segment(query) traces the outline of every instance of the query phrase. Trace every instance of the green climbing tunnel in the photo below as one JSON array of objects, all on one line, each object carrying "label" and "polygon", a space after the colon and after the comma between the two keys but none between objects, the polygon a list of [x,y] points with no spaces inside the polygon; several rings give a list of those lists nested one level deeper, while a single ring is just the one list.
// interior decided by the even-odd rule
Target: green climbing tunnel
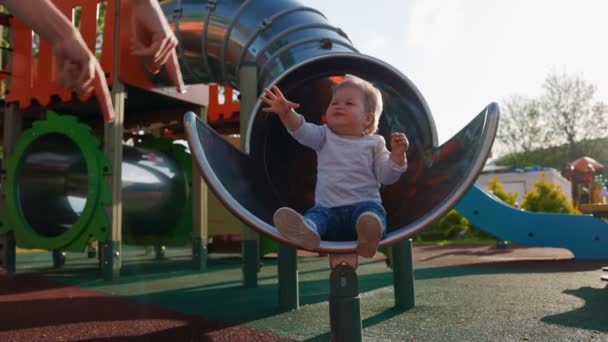
[{"label": "green climbing tunnel", "polygon": [[[58,115],[49,111],[46,119],[35,122],[31,129],[24,131],[17,143],[7,163],[3,184],[4,205],[0,209],[1,226],[0,234],[13,229],[18,247],[53,250],[82,251],[91,240],[106,241],[109,237],[110,226],[107,211],[111,199],[107,180],[112,171],[109,162],[102,151],[100,142],[86,125],[79,123],[75,117]],[[185,147],[174,143],[171,139],[146,137],[139,146],[123,146],[122,181],[123,213],[123,243],[141,245],[146,244],[185,245],[191,241],[192,221],[192,206],[190,193],[191,179],[191,158]]]}]

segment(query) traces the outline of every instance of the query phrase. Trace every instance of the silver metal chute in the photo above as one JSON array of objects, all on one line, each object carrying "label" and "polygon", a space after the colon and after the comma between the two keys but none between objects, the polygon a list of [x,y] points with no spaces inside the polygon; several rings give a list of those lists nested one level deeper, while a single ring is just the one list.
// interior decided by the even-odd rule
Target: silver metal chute
[{"label": "silver metal chute", "polygon": [[259,67],[261,84],[267,84],[287,69],[314,56],[338,52],[357,52],[344,32],[330,24],[322,13],[313,8],[302,5],[293,0],[271,1],[255,1],[251,0],[231,1],[218,1],[172,0],[161,3],[164,12],[170,23],[174,25],[176,35],[179,40],[180,61],[184,70],[184,79],[186,83],[202,83],[215,82],[239,88],[238,71],[244,63],[254,63]]},{"label": "silver metal chute", "polygon": [[[384,91],[385,107],[391,107],[402,114],[401,122],[408,122],[410,138],[425,146],[437,146],[437,136],[432,116],[424,99],[411,81],[395,68],[380,60],[359,53],[347,36],[342,30],[330,24],[321,12],[292,0],[274,1],[216,1],[173,0],[162,2],[163,11],[174,28],[179,41],[179,58],[186,83],[221,83],[240,89],[239,70],[245,65],[253,65],[257,70],[258,92],[264,87],[278,85],[293,99],[300,101],[309,108],[312,115],[318,115],[324,111],[322,100],[331,94],[331,85],[324,81],[330,75],[355,74],[373,82]],[[257,101],[252,117],[268,115],[260,111],[261,101]],[[248,147],[252,140],[248,135],[245,140]]]},{"label": "silver metal chute", "polygon": [[[499,114],[497,104],[489,104],[469,125],[440,147],[427,151],[425,155],[413,154],[409,159],[414,171],[408,171],[399,182],[382,190],[383,204],[387,208],[389,232],[379,246],[387,246],[412,236],[452,209],[474,182],[490,151],[497,127]],[[191,151],[205,181],[230,211],[254,229],[290,246],[294,244],[281,236],[271,222],[273,212],[285,203],[271,190],[278,187],[275,178],[268,176],[273,166],[269,163],[241,152],[224,140],[193,113],[189,112],[185,118],[185,125],[189,139]],[[318,251],[330,253],[351,253],[355,251],[355,242],[322,241]],[[281,172],[300,177],[309,177],[314,174],[313,165],[302,163],[290,168],[283,163]],[[292,150],[295,159],[310,160],[306,152]],[[275,156],[275,164],[282,163],[281,156]],[[302,195],[315,190],[302,188]],[[273,141],[273,146],[282,144]],[[306,200],[310,196],[300,196]]]},{"label": "silver metal chute", "polygon": [[[491,104],[461,132],[445,144],[439,147],[433,117],[423,97],[413,83],[398,70],[380,60],[359,53],[342,30],[332,26],[320,12],[292,1],[174,1],[162,1],[163,10],[174,26],[180,43],[180,61],[186,83],[214,82],[230,85],[238,89],[245,80],[238,79],[243,66],[257,71],[255,95],[259,95],[262,87],[279,86],[290,100],[302,104],[298,110],[309,122],[322,123],[322,116],[331,97],[335,77],[351,74],[367,79],[382,91],[384,106],[379,132],[388,142],[391,132],[399,131],[406,133],[411,142],[408,157],[410,168],[397,184],[382,189],[383,202],[388,212],[389,234],[380,245],[387,245],[415,234],[452,208],[470,186],[484,164],[495,136],[498,119],[498,106]],[[188,113],[185,123],[190,149],[204,177],[220,199],[236,216],[259,231],[288,244],[271,224],[272,213],[280,206],[289,206],[302,211],[312,206],[314,200],[315,154],[292,139],[276,116],[262,111],[262,102],[258,99],[252,111],[246,132],[244,154],[226,144],[205,124]],[[354,252],[355,242],[337,242],[323,241],[320,250],[333,253]]]}]

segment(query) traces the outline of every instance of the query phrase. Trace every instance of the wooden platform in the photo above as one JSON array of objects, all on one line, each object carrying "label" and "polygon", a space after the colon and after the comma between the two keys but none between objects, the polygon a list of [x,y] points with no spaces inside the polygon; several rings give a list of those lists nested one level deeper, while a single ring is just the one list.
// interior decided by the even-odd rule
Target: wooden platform
[{"label": "wooden platform", "polygon": [[598,217],[608,217],[608,204],[598,203],[594,203],[592,204],[579,204],[579,209],[582,213],[591,214]]}]

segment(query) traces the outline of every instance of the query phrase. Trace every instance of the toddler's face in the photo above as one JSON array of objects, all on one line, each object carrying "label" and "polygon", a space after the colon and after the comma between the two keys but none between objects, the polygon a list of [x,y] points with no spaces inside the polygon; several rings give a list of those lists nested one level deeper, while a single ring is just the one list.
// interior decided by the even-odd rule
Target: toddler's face
[{"label": "toddler's face", "polygon": [[361,136],[373,120],[373,114],[365,111],[364,95],[362,91],[353,87],[348,86],[338,90],[333,97],[326,111],[326,123],[330,129],[337,134],[343,136],[352,136],[354,137]]}]

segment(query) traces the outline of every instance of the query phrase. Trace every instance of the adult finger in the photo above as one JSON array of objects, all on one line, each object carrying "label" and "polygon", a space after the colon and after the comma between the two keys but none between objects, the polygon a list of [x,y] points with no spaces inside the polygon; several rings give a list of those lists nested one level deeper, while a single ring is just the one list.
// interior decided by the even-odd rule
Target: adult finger
[{"label": "adult finger", "polygon": [[94,57],[90,55],[90,59],[85,62],[80,64],[80,75],[78,75],[76,84],[80,87],[83,88],[91,83],[95,76],[95,66]]},{"label": "adult finger", "polygon": [[162,38],[160,39],[153,39],[153,41],[158,42],[158,48],[155,52],[151,59],[155,62],[156,62],[162,58],[163,57],[162,55],[166,49],[166,45],[167,46],[169,42],[167,38]]},{"label": "adult finger", "polygon": [[57,74],[57,78],[62,87],[72,89],[74,85],[74,80],[71,76],[71,72],[72,68],[71,64],[69,61],[65,60],[60,66]]},{"label": "adult finger", "polygon": [[95,63],[95,68],[94,89],[101,111],[103,115],[104,121],[109,123],[113,122],[115,116],[110,94],[107,85],[106,81],[105,76],[99,64]]},{"label": "adult finger", "polygon": [[171,52],[177,47],[177,40],[174,38],[167,37],[169,38],[165,38],[166,42],[165,44],[161,46],[161,49],[158,54],[159,55],[154,58],[154,62],[160,65],[164,65],[170,57]]},{"label": "adult finger", "polygon": [[[88,90],[93,88],[93,83],[95,75],[95,73],[93,73],[92,77],[87,80],[79,85],[80,91],[82,93],[87,93],[87,89]],[[91,69],[94,71],[95,65],[93,65]]]},{"label": "adult finger", "polygon": [[179,64],[175,50],[170,53],[170,57],[167,61],[166,66],[168,74],[173,83],[176,87],[178,93],[182,94],[186,92],[185,86],[183,81],[182,74],[180,69]]},{"label": "adult finger", "polygon": [[132,52],[132,55],[137,56],[145,56],[149,57],[154,56],[155,52],[158,51],[158,50],[160,46],[160,42],[156,41],[151,44],[151,45],[147,46],[140,42],[136,44],[134,44]]}]

